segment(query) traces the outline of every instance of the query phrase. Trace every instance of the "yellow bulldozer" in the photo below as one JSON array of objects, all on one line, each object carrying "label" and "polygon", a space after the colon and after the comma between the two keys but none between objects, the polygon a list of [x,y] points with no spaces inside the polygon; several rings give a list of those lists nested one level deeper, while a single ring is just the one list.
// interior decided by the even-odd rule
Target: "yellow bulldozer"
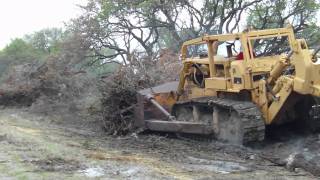
[{"label": "yellow bulldozer", "polygon": [[180,57],[183,65],[178,82],[169,82],[155,87],[142,90],[138,92],[138,101],[135,111],[135,126],[154,131],[204,135],[212,136],[216,139],[236,144],[245,144],[251,142],[265,140],[265,127],[269,125],[278,125],[293,121],[301,121],[316,130],[320,125],[318,98],[320,94],[320,65],[317,54],[320,49],[311,50],[304,39],[296,39],[292,26],[283,28],[262,30],[246,30],[240,33],[215,35],[206,35],[183,43]]}]

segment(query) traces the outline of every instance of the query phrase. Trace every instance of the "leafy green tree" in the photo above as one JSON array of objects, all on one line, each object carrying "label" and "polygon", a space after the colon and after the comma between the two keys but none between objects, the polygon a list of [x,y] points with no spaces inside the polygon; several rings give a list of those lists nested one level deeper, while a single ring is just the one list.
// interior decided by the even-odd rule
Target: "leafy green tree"
[{"label": "leafy green tree", "polygon": [[158,58],[160,49],[169,48],[178,53],[181,44],[186,40],[208,34],[214,34],[229,33],[241,31],[240,23],[243,19],[244,15],[248,15],[248,24],[257,29],[275,28],[282,27],[289,23],[293,24],[296,34],[300,37],[304,37],[312,44],[317,43],[319,36],[319,28],[316,23],[316,15],[319,10],[319,0],[211,0],[178,0],[174,1],[164,0],[89,0],[88,4],[84,7],[84,13],[78,18],[74,20],[71,26],[72,31],[82,35],[84,41],[88,42],[96,57],[101,63],[110,62],[121,62],[125,64],[129,64],[136,60],[143,60],[147,57],[150,61]]},{"label": "leafy green tree", "polygon": [[49,29],[45,29],[41,30],[29,35],[26,35],[24,39],[29,43],[36,49],[41,51],[45,54],[59,53],[61,47],[60,46],[64,39],[66,35],[66,31],[65,33],[61,28],[51,28]]},{"label": "leafy green tree", "polygon": [[254,5],[249,11],[249,15],[247,19],[249,25],[256,29],[279,28],[284,27],[288,24],[293,25],[296,35],[300,38],[305,38],[310,46],[313,46],[320,41],[320,29],[317,25],[317,14],[320,8],[320,2],[317,0],[264,0],[259,3]]},{"label": "leafy green tree", "polygon": [[65,32],[58,28],[52,28],[50,29],[44,29],[27,35],[23,38],[17,38],[12,40],[1,52],[1,57],[2,61],[8,61],[11,63],[21,63],[40,60],[44,60],[50,55],[54,54],[58,54],[61,50],[61,45],[64,41],[66,34]]},{"label": "leafy green tree", "polygon": [[41,55],[41,53],[31,45],[27,43],[27,42],[20,38],[15,38],[17,39],[13,39],[10,44],[9,44],[3,49],[1,53],[2,57],[8,59],[8,60],[17,62],[18,61],[24,62],[34,60],[39,59]]},{"label": "leafy green tree", "polygon": [[30,62],[41,59],[41,53],[32,46],[22,39],[20,38],[16,38],[11,41],[4,49],[0,51],[0,78],[6,72],[11,65],[16,64],[20,64],[28,62]]},{"label": "leafy green tree", "polygon": [[[168,48],[173,49],[177,53],[180,46],[185,40],[197,37],[206,34],[213,34],[236,31],[243,13],[251,6],[263,0],[202,0],[198,1],[192,0],[179,0],[175,1],[163,0],[133,0],[129,1],[125,0],[89,0],[89,3],[84,7],[85,13],[81,16],[73,21],[72,28],[74,31],[82,35],[85,40],[90,43],[91,47],[97,58],[104,62],[121,62],[125,64],[129,64],[138,59],[144,59],[155,60],[159,55],[159,50],[163,48]],[[105,49],[112,50],[113,53],[109,53],[105,54]]]}]

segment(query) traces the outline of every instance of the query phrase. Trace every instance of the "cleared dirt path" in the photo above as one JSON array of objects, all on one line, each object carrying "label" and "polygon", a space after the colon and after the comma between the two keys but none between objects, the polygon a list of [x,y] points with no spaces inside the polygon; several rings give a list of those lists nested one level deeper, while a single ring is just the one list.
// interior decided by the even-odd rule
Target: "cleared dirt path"
[{"label": "cleared dirt path", "polygon": [[241,147],[223,146],[225,145],[204,142],[188,141],[153,135],[133,136],[122,138],[116,138],[104,136],[74,125],[67,125],[63,123],[59,123],[59,119],[39,116],[20,109],[12,109],[8,110],[0,110],[0,179],[119,179],[316,179],[311,174],[299,169],[291,171],[260,158],[252,151],[245,150]]}]

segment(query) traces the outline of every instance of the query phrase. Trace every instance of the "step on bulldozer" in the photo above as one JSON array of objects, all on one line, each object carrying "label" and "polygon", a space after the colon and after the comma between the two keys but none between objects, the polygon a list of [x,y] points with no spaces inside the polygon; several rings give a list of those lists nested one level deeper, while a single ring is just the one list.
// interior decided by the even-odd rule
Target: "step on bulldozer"
[{"label": "step on bulldozer", "polygon": [[320,128],[320,119],[319,115],[320,109],[318,97],[320,96],[320,64],[317,53],[320,49],[309,49],[305,39],[295,39],[292,25],[284,28],[261,30],[246,30],[242,32],[233,34],[207,35],[184,42],[181,49],[181,61],[183,65],[178,82],[170,82],[154,87],[139,91],[137,97],[138,102],[135,111],[135,126],[146,130],[208,136],[216,139],[234,144],[244,144],[264,140],[266,126],[283,124],[293,121],[298,121],[310,126],[310,130]]}]

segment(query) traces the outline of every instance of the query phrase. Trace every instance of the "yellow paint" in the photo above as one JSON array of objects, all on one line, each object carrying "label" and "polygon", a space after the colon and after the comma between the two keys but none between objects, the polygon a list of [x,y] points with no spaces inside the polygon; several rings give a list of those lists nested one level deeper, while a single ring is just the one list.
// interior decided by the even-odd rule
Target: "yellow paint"
[{"label": "yellow paint", "polygon": [[[212,35],[206,35],[183,43],[181,50],[181,56],[184,67],[180,77],[180,83],[177,92],[184,97],[184,100],[206,96],[216,96],[220,93],[232,93],[237,94],[244,90],[251,93],[252,101],[257,104],[263,114],[266,124],[273,123],[277,115],[283,107],[284,103],[292,92],[309,95],[320,96],[320,64],[312,63],[310,51],[304,39],[296,39],[291,25],[285,28],[250,31],[232,34]],[[288,60],[286,55],[279,55],[260,57],[255,57],[252,48],[253,46],[252,41],[258,39],[280,37],[287,37],[290,49],[294,52],[292,56]],[[216,42],[234,41],[235,40],[240,40],[243,50],[244,60],[235,60],[235,57],[222,57],[215,54],[216,50],[214,44]],[[206,73],[211,75],[205,77],[205,87],[198,87],[191,83],[193,68],[192,64],[203,64],[208,66]],[[188,45],[208,44],[208,58],[187,58]],[[289,66],[295,67],[295,74],[291,75],[283,76],[282,73]],[[267,86],[271,89],[269,92]],[[211,93],[207,93],[209,89]],[[254,77],[259,78],[254,80]]]}]

